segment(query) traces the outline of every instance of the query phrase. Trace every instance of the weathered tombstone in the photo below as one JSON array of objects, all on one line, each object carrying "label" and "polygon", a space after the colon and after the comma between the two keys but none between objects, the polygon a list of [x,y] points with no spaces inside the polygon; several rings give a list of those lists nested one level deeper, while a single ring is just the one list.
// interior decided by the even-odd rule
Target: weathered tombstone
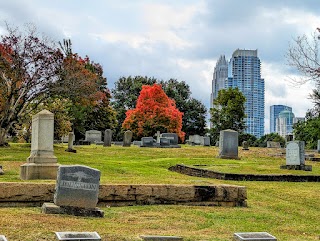
[{"label": "weathered tombstone", "polygon": [[277,239],[273,236],[270,234],[266,232],[247,232],[245,233],[234,233],[234,240],[237,241],[277,241]]},{"label": "weathered tombstone", "polygon": [[7,241],[6,237],[4,235],[0,235],[0,241]]},{"label": "weathered tombstone", "polygon": [[90,130],[85,132],[85,141],[87,141],[91,143],[100,143],[102,138],[102,136],[101,131],[95,130]]},{"label": "weathered tombstone", "polygon": [[218,147],[219,147],[219,141],[216,141],[215,146]]},{"label": "weathered tombstone", "polygon": [[141,146],[142,144],[142,142],[140,141],[133,141],[132,144],[136,146]]},{"label": "weathered tombstone", "polygon": [[205,146],[210,146],[210,137],[206,136],[202,136],[204,137],[201,137],[200,141],[200,145]]},{"label": "weathered tombstone", "polygon": [[166,236],[150,235],[140,235],[140,237],[142,240],[149,241],[172,241],[170,240],[175,241],[183,241],[183,238],[178,236]]},{"label": "weathered tombstone", "polygon": [[27,163],[20,166],[20,178],[24,180],[37,179],[55,179],[57,174],[57,170],[59,165],[57,163],[57,159],[54,155],[53,145],[54,133],[54,115],[47,110],[43,110],[37,114],[32,117],[32,130],[31,151],[30,155],[27,159]]},{"label": "weathered tombstone", "polygon": [[154,141],[153,137],[142,137],[141,140],[141,147],[153,147],[154,145]]},{"label": "weathered tombstone", "polygon": [[200,145],[201,143],[201,136],[196,134],[196,135],[193,136],[193,143],[196,145]]},{"label": "weathered tombstone", "polygon": [[74,133],[70,132],[68,136],[69,137],[68,142],[68,149],[64,150],[68,152],[76,153],[76,151],[77,150],[73,149],[74,135]]},{"label": "weathered tombstone", "polygon": [[219,157],[225,159],[239,159],[238,154],[238,132],[230,129],[226,130],[220,131],[219,145]]},{"label": "weathered tombstone", "polygon": [[267,148],[281,148],[281,146],[280,142],[268,141],[267,142]]},{"label": "weathered tombstone", "polygon": [[97,232],[55,232],[56,236],[57,236],[58,240],[71,241],[88,241],[90,240],[101,241],[101,238]]},{"label": "weathered tombstone", "polygon": [[163,133],[162,132],[161,137],[164,137],[170,140],[170,145],[178,145],[178,135],[175,133]]},{"label": "weathered tombstone", "polygon": [[112,130],[110,129],[106,129],[104,135],[104,147],[109,147],[111,146],[112,138]]},{"label": "weathered tombstone", "polygon": [[249,143],[247,141],[243,141],[242,144],[242,150],[249,150]]},{"label": "weathered tombstone", "polygon": [[58,170],[57,180],[56,185],[56,190],[54,196],[54,204],[50,203],[44,203],[41,210],[45,213],[61,214],[61,213],[74,215],[77,216],[84,216],[103,217],[104,213],[96,207],[98,201],[100,174],[99,170],[79,165],[73,165],[69,166],[60,166]]},{"label": "weathered tombstone", "polygon": [[189,137],[188,144],[193,145],[194,145],[194,135],[190,135]]},{"label": "weathered tombstone", "polygon": [[170,139],[164,137],[160,137],[160,146],[170,146]]},{"label": "weathered tombstone", "polygon": [[0,175],[4,175],[4,172],[2,166],[0,166]]},{"label": "weathered tombstone", "polygon": [[320,153],[320,140],[318,140],[317,145],[317,152]]},{"label": "weathered tombstone", "polygon": [[304,149],[305,145],[303,141],[292,141],[287,143],[286,152],[286,165],[282,166],[279,167],[282,169],[289,169],[300,170],[311,171],[313,166],[309,165],[305,165],[305,153]]},{"label": "weathered tombstone", "polygon": [[131,146],[132,136],[132,132],[129,130],[128,130],[124,133],[123,146],[124,147],[129,147]]}]

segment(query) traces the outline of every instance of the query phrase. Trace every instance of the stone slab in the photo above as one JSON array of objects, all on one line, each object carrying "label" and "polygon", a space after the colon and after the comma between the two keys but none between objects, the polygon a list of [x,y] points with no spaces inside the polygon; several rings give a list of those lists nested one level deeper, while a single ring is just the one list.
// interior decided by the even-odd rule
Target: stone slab
[{"label": "stone slab", "polygon": [[94,217],[104,217],[104,211],[98,208],[87,209],[83,208],[74,207],[58,206],[53,203],[44,203],[41,208],[42,213],[49,214],[64,214],[77,216]]},{"label": "stone slab", "polygon": [[22,180],[26,180],[45,179],[56,179],[57,175],[57,171],[59,166],[59,164],[55,163],[46,163],[42,164],[32,163],[27,163],[20,166],[20,177]]},{"label": "stone slab", "polygon": [[101,238],[97,232],[55,232],[56,236],[57,236],[58,240],[71,241],[91,241],[95,240],[96,241],[101,241]]},{"label": "stone slab", "polygon": [[244,233],[234,233],[234,240],[237,241],[277,241],[277,239],[273,236],[270,234],[266,232],[246,232]]},{"label": "stone slab", "polygon": [[56,192],[54,196],[54,203],[59,206],[69,206],[81,208],[95,208],[98,201],[99,186],[100,178],[100,174],[101,174],[99,170],[79,165],[71,165],[69,166],[60,166],[58,170],[57,180],[56,187]]},{"label": "stone slab", "polygon": [[310,171],[312,171],[312,166],[310,165],[282,165],[281,164],[280,169],[296,170]]},{"label": "stone slab", "polygon": [[182,241],[183,239],[182,237],[176,236],[165,236],[149,235],[140,235],[140,237],[142,240],[151,241],[172,241],[170,240],[175,241]]},{"label": "stone slab", "polygon": [[286,165],[304,165],[305,161],[305,151],[304,149],[305,145],[303,141],[292,141],[287,143],[286,152]]}]

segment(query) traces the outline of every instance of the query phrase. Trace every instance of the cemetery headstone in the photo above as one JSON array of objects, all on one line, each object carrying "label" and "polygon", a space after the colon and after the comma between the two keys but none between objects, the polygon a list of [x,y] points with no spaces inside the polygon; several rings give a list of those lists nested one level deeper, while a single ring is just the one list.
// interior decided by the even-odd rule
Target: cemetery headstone
[{"label": "cemetery headstone", "polygon": [[268,141],[267,142],[267,148],[281,148],[280,142]]},{"label": "cemetery headstone", "polygon": [[219,157],[223,159],[239,159],[238,154],[238,132],[230,129],[226,130],[220,131],[219,145]]},{"label": "cemetery headstone", "polygon": [[170,146],[170,139],[164,137],[160,137],[160,146]]},{"label": "cemetery headstone", "polygon": [[150,235],[140,235],[140,237],[142,240],[149,241],[172,241],[170,240],[175,241],[183,241],[183,238],[178,236],[166,236]]},{"label": "cemetery headstone", "polygon": [[188,144],[193,145],[194,145],[194,135],[190,135],[188,140]]},{"label": "cemetery headstone", "polygon": [[101,131],[95,130],[90,130],[85,132],[85,141],[92,143],[100,143],[102,138],[102,136]]},{"label": "cemetery headstone", "polygon": [[0,166],[0,175],[4,175],[4,172],[2,166]]},{"label": "cemetery headstone", "polygon": [[200,145],[201,143],[201,136],[196,134],[196,135],[193,136],[193,143],[196,145]]},{"label": "cemetery headstone", "polygon": [[216,141],[215,146],[218,147],[219,147],[219,141]]},{"label": "cemetery headstone", "polygon": [[57,159],[54,155],[53,145],[54,135],[54,114],[53,114],[47,110],[43,110],[32,117],[32,130],[31,147],[31,151],[30,155],[27,159],[27,163],[20,166],[20,178],[24,180],[37,179],[55,179],[57,174],[57,170],[59,165],[57,163]]},{"label": "cemetery headstone", "polygon": [[142,137],[141,140],[141,147],[153,147],[154,145],[154,141],[153,137]]},{"label": "cemetery headstone", "polygon": [[202,136],[204,137],[201,137],[200,141],[200,145],[205,146],[210,146],[210,137],[206,136]]},{"label": "cemetery headstone", "polygon": [[133,135],[131,131],[129,130],[128,130],[124,133],[123,146],[124,147],[129,147],[131,146],[132,136]]},{"label": "cemetery headstone", "polygon": [[311,165],[305,165],[305,145],[303,141],[292,141],[287,143],[286,152],[286,165],[280,166],[281,169],[287,169],[302,170],[309,171],[313,170]]},{"label": "cemetery headstone", "polygon": [[0,241],[7,241],[6,237],[4,235],[0,235]]},{"label": "cemetery headstone", "polygon": [[244,233],[234,233],[234,240],[237,241],[277,241],[276,237],[266,232],[246,232]]},{"label": "cemetery headstone", "polygon": [[110,129],[106,129],[104,135],[104,147],[110,147],[112,142],[112,130]]},{"label": "cemetery headstone", "polygon": [[141,146],[142,144],[142,142],[140,141],[133,141],[132,144],[136,146]]},{"label": "cemetery headstone", "polygon": [[70,132],[68,136],[69,137],[68,142],[68,149],[64,150],[68,152],[76,153],[76,151],[73,147],[74,137],[74,133]]},{"label": "cemetery headstone", "polygon": [[242,150],[249,150],[249,143],[247,141],[243,141],[242,144]]},{"label": "cemetery headstone", "polygon": [[317,152],[320,153],[320,140],[318,140],[317,143]]},{"label": "cemetery headstone", "polygon": [[97,241],[101,241],[101,238],[97,232],[55,232],[56,235],[58,240],[71,241],[87,241],[92,240]]},{"label": "cemetery headstone", "polygon": [[170,140],[170,145],[178,145],[178,135],[175,133],[163,133],[162,132],[161,137],[164,137]]},{"label": "cemetery headstone", "polygon": [[100,171],[86,166],[76,165],[69,166],[60,166],[58,170],[57,180],[56,185],[56,190],[54,196],[54,204],[48,203],[43,203],[42,209],[44,213],[62,213],[74,215],[79,216],[84,216],[103,217],[104,213],[96,207],[98,200],[100,177]]}]

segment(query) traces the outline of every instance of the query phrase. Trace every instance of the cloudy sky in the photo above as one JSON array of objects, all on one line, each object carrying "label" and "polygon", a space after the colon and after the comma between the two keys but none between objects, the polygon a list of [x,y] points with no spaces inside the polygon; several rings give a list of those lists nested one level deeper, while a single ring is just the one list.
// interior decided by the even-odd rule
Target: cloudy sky
[{"label": "cloudy sky", "polygon": [[34,23],[40,31],[57,41],[67,38],[71,38],[74,52],[78,52],[82,56],[88,55],[94,61],[102,64],[109,88],[114,88],[114,82],[122,76],[137,75],[147,76],[165,80],[172,78],[187,82],[191,88],[193,97],[199,99],[209,108],[211,85],[213,70],[219,55],[224,54],[229,59],[235,49],[258,49],[258,54],[262,63],[262,76],[265,80],[266,89],[265,94],[266,123],[265,130],[269,132],[269,105],[282,104],[291,106],[296,116],[304,116],[306,111],[313,106],[308,96],[313,87],[312,83],[293,87],[289,80],[293,77],[297,77],[296,72],[287,65],[285,54],[292,39],[302,34],[311,35],[320,25],[320,5],[319,0],[262,0],[258,1],[250,0],[94,0],[0,0],[0,33],[3,34],[4,21],[19,26],[29,22]]}]

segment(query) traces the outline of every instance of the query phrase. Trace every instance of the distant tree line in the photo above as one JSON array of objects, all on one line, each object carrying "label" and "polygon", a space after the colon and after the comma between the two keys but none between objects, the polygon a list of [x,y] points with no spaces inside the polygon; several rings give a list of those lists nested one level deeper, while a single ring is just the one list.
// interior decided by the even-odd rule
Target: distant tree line
[{"label": "distant tree line", "polygon": [[[43,109],[47,109],[55,114],[55,138],[59,139],[70,131],[74,131],[77,139],[83,138],[86,130],[93,129],[102,131],[108,128],[113,129],[115,139],[122,140],[123,126],[127,111],[135,109],[143,85],[159,84],[163,90],[182,115],[181,133],[196,134],[204,135],[206,124],[206,108],[201,102],[191,97],[190,87],[183,81],[172,79],[166,81],[148,77],[134,76],[122,77],[115,83],[115,87],[111,92],[107,85],[107,80],[104,75],[102,66],[92,60],[87,56],[83,57],[73,52],[71,40],[64,40],[58,44],[47,37],[39,34],[35,26],[29,23],[24,29],[6,24],[6,34],[2,35],[0,41],[0,146],[6,145],[5,138],[9,134],[22,141],[30,141],[31,131],[31,120],[32,116]],[[160,128],[163,132],[171,130],[168,124],[168,128]],[[156,125],[150,133],[155,132],[160,129]]]}]

